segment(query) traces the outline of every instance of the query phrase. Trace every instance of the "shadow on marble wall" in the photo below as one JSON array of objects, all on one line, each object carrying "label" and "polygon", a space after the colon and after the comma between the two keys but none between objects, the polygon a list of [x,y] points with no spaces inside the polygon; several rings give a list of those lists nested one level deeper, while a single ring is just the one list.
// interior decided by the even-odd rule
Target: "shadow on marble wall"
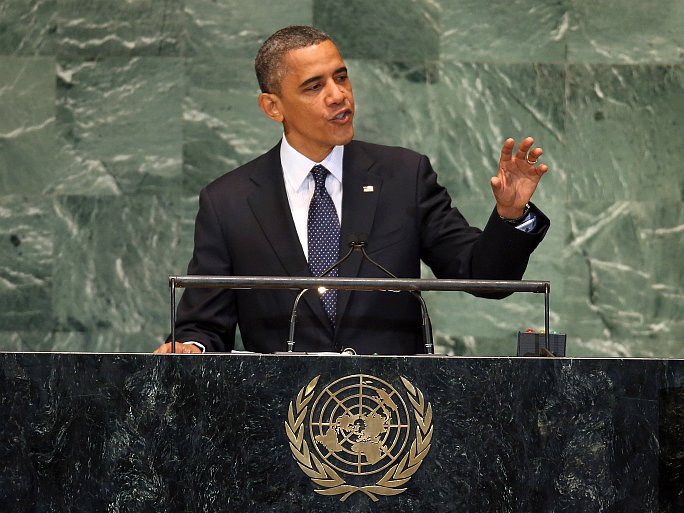
[{"label": "shadow on marble wall", "polygon": [[[279,127],[259,114],[251,61],[261,41],[277,28],[294,23],[314,23],[333,34],[347,59],[358,104],[357,137],[375,142],[405,146],[428,154],[459,208],[473,224],[483,225],[493,205],[487,185],[503,138],[534,134],[545,149],[550,170],[535,200],[552,218],[552,230],[533,257],[526,277],[552,281],[552,327],[567,333],[570,356],[684,356],[684,266],[680,255],[684,240],[684,148],[681,143],[684,114],[684,3],[674,0],[651,3],[611,0],[595,6],[572,0],[503,2],[408,0],[349,1],[311,0],[271,2],[266,10],[240,0],[182,0],[114,3],[103,0],[8,0],[0,5],[0,329],[2,350],[150,351],[168,329],[167,275],[183,273],[192,249],[192,231],[198,190],[205,183],[270,148],[279,138]],[[515,354],[515,331],[543,325],[542,297],[519,295],[497,302],[437,293],[428,295],[442,349],[457,355]]]}]

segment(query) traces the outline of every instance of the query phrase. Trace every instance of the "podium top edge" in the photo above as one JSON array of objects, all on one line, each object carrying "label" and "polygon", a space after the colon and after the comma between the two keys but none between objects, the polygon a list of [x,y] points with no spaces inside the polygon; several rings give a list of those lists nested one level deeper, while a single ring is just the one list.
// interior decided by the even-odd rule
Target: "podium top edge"
[{"label": "podium top edge", "polygon": [[499,292],[522,292],[545,293],[550,291],[550,281],[514,280],[477,280],[453,279],[384,278],[317,277],[267,276],[219,276],[197,275],[171,275],[169,279],[169,285],[181,288],[221,288],[244,289],[292,289],[297,290],[322,287],[346,290],[371,290],[380,291],[384,290],[431,291]]},{"label": "podium top edge", "polygon": [[656,361],[684,361],[682,358],[655,357],[542,357],[519,357],[514,355],[506,356],[465,356],[443,355],[427,355],[423,354],[409,355],[353,355],[310,353],[289,355],[285,353],[278,354],[264,353],[225,353],[221,352],[198,354],[157,354],[149,352],[82,352],[54,351],[0,351],[0,355],[42,355],[65,356],[128,356],[151,357],[163,357],[167,356],[196,358],[209,357],[219,357],[238,358],[242,357],[253,358],[291,358],[295,357],[312,358],[323,358],[327,357],[338,358],[367,359],[438,359],[461,360],[540,360],[545,361],[558,360],[562,361],[579,360],[599,360]]}]

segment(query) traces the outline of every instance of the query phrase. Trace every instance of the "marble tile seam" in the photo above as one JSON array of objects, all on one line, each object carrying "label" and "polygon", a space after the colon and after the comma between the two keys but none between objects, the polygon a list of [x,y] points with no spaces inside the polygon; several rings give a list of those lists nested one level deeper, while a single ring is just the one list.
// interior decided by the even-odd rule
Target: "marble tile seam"
[{"label": "marble tile seam", "polygon": [[[429,62],[440,62],[454,60],[465,63],[508,64],[523,64],[527,63],[550,64],[592,64],[612,66],[669,65],[679,65],[684,64],[684,56],[678,58],[648,59],[628,61],[621,59],[608,60],[604,59],[572,58],[574,57],[542,59],[537,60],[485,58],[469,59],[454,59],[445,56],[434,59],[410,59],[349,56],[344,60],[356,60],[366,62],[414,64]],[[133,54],[129,52],[123,52],[119,54],[114,53],[97,54],[97,60],[118,59],[144,59],[177,60],[211,60],[212,58],[194,54],[161,55],[145,54]],[[0,51],[0,59],[9,58],[30,60],[35,59],[51,59],[69,61],[92,61],[91,57],[61,51],[27,55]],[[245,53],[242,57],[230,57],[238,59],[252,59],[253,55]]]},{"label": "marble tile seam", "polygon": [[[631,62],[578,59],[507,59],[503,60],[479,58],[475,59],[445,57],[422,59],[386,59],[370,57],[344,57],[345,61],[384,65],[415,65],[455,63],[466,64],[501,65],[532,65],[581,66],[581,65],[603,67],[675,67],[684,66],[684,58],[668,60],[648,60]],[[176,61],[188,64],[216,62],[217,58],[213,56],[140,55],[99,55],[95,62],[120,61]],[[44,55],[20,55],[0,52],[0,60],[30,61],[52,61],[58,63],[76,64],[81,63],[86,64],[94,62],[92,58],[64,55],[59,53]],[[253,56],[247,54],[240,56],[230,56],[220,59],[242,63],[253,61]]]}]

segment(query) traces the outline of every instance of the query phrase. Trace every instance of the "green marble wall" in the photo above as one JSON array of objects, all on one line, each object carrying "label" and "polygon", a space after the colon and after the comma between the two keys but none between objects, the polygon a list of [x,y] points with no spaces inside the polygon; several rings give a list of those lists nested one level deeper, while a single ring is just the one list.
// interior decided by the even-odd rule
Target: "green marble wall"
[{"label": "green marble wall", "polygon": [[[581,2],[574,0],[539,1],[411,0],[290,0],[249,2],[238,0],[3,0],[0,4],[0,350],[150,351],[166,332],[169,318],[167,275],[183,273],[192,248],[192,231],[198,190],[206,182],[271,147],[280,131],[258,111],[251,59],[262,40],[275,29],[293,23],[314,23],[334,35],[348,62],[357,95],[357,138],[409,147],[428,154],[458,205],[473,224],[483,225],[492,206],[488,184],[503,138],[534,134],[543,146],[551,169],[535,199],[553,220],[553,228],[533,258],[526,277],[552,280],[552,327],[568,334],[568,353],[574,356],[684,356],[684,208],[684,4],[683,0]],[[457,355],[514,355],[516,329],[543,325],[542,297],[518,295],[497,303],[454,294],[429,294],[441,349]]]}]

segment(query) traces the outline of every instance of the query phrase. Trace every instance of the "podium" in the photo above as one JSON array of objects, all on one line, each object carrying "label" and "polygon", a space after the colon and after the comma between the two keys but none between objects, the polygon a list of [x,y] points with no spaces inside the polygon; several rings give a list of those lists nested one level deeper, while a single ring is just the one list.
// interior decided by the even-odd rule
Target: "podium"
[{"label": "podium", "polygon": [[0,376],[2,432],[0,510],[14,513],[39,511],[100,512],[414,512],[679,512],[684,510],[684,360],[602,359],[315,356],[0,353]]}]

